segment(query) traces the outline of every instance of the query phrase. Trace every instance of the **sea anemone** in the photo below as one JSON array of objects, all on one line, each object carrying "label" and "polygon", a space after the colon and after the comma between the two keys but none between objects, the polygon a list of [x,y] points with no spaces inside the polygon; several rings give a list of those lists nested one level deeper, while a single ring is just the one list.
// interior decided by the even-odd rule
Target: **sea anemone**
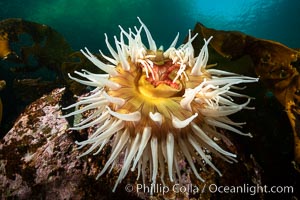
[{"label": "sea anemone", "polygon": [[[90,135],[88,139],[77,143],[80,149],[88,145],[88,149],[81,155],[82,157],[94,151],[94,155],[99,153],[105,145],[111,145],[111,153],[101,172],[97,175],[97,179],[106,172],[108,168],[112,169],[121,163],[119,175],[113,190],[114,191],[127,174],[129,170],[133,171],[137,168],[139,178],[141,173],[144,183],[146,178],[155,184],[159,175],[163,184],[167,178],[171,182],[180,180],[179,160],[184,158],[195,176],[202,181],[205,181],[199,174],[199,166],[208,165],[221,175],[221,173],[212,162],[210,154],[218,156],[228,162],[234,162],[236,155],[221,148],[219,143],[228,139],[219,130],[227,130],[242,135],[251,136],[251,133],[243,133],[239,129],[243,123],[237,123],[230,120],[227,116],[246,108],[251,98],[245,95],[231,91],[231,89],[242,89],[237,84],[254,82],[258,79],[211,68],[207,65],[208,59],[208,45],[212,37],[204,40],[204,45],[196,58],[192,42],[198,34],[192,35],[190,30],[187,42],[175,49],[179,34],[178,34],[167,50],[163,51],[162,47],[158,48],[145,24],[138,18],[141,25],[139,28],[135,27],[127,32],[120,26],[120,38],[114,37],[116,49],[113,49],[105,33],[105,42],[112,57],[108,57],[100,51],[101,56],[108,62],[102,62],[87,49],[81,51],[88,59],[107,74],[97,74],[84,70],[74,73],[82,77],[81,79],[69,75],[71,79],[90,87],[95,87],[88,96],[79,98],[78,102],[65,108],[69,109],[74,107],[79,108],[64,117],[81,115],[90,110],[90,116],[74,124],[73,130],[79,130],[94,127],[95,132]],[[142,34],[143,30],[148,41],[149,49],[142,41]],[[244,103],[238,104],[233,101],[238,98],[245,98]],[[165,168],[168,174],[165,178]]]}]

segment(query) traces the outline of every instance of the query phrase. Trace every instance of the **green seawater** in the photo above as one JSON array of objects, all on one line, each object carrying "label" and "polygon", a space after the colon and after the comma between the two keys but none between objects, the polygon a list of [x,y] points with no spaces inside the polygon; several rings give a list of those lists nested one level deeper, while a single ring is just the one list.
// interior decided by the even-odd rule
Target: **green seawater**
[{"label": "green seawater", "polygon": [[128,27],[140,26],[136,17],[139,16],[150,30],[156,43],[166,47],[172,42],[178,31],[180,34],[180,42],[187,34],[189,29],[193,29],[196,22],[200,22],[208,27],[220,30],[237,30],[256,37],[274,40],[278,41],[292,47],[300,47],[300,40],[298,36],[300,29],[299,11],[300,5],[300,1],[296,0],[88,0],[84,1],[80,0],[42,0],[38,1],[32,0],[25,1],[21,0],[5,0],[0,2],[0,20],[13,17],[22,18],[51,26],[59,32],[63,34],[75,51],[86,46],[95,51],[99,49],[106,51],[104,40],[104,33],[107,33],[110,37],[111,42],[113,42],[113,35],[119,35],[119,24],[127,31]]}]

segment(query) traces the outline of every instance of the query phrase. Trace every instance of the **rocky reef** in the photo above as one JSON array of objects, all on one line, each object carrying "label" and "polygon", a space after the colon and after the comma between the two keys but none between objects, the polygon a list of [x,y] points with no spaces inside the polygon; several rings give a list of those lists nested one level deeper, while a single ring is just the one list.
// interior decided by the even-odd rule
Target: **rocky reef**
[{"label": "rocky reef", "polygon": [[[80,159],[76,158],[82,153],[82,150],[78,150],[75,141],[80,141],[87,137],[88,131],[77,132],[68,130],[69,125],[65,118],[62,118],[61,103],[66,98],[70,98],[64,88],[58,88],[29,105],[16,121],[13,127],[6,135],[3,139],[0,146],[0,161],[1,165],[0,182],[0,190],[2,199],[16,198],[19,199],[123,199],[150,199],[149,193],[132,189],[130,192],[126,192],[126,184],[132,184],[133,189],[141,182],[136,180],[137,173],[131,173],[129,177],[120,185],[114,194],[111,190],[117,177],[117,173],[104,176],[97,180],[94,179],[106,162],[110,150],[108,146],[100,156],[87,156]],[[259,167],[253,158],[246,158],[242,155],[238,164],[228,165],[221,160],[217,160],[218,166],[224,173],[224,177],[219,177],[214,170],[208,170],[209,174],[204,177],[207,181],[205,184],[199,181],[193,182],[197,187],[202,188],[207,184],[217,183],[222,184],[239,185],[250,181],[254,184],[261,184],[261,176]],[[194,189],[196,194],[190,194],[187,192],[180,192],[176,193],[171,191],[163,196],[159,191],[156,195],[156,199],[163,199],[167,197],[170,199],[180,198],[184,199],[200,197],[203,199],[218,199],[220,194],[212,194],[208,190],[203,193]],[[181,168],[187,184],[186,187],[190,184],[193,178],[183,162]]]}]

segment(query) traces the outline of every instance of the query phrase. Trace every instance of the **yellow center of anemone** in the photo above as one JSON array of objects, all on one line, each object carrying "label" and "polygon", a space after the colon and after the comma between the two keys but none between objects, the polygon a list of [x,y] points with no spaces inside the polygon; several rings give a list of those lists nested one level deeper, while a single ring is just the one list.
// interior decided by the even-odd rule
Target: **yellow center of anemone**
[{"label": "yellow center of anemone", "polygon": [[156,86],[150,83],[147,79],[146,75],[142,75],[139,80],[138,83],[138,89],[140,93],[146,97],[151,98],[166,98],[173,97],[179,95],[183,88],[181,84],[180,83],[180,87],[178,89],[171,86],[167,84],[163,83]]},{"label": "yellow center of anemone", "polygon": [[[138,132],[142,129],[146,122],[151,124],[151,121],[148,116],[150,112],[154,112],[159,111],[165,118],[165,120],[171,118],[170,111],[174,111],[179,109],[179,105],[177,102],[181,99],[173,96],[180,91],[165,84],[160,84],[156,87],[148,81],[146,76],[142,69],[138,66],[132,63],[130,71],[123,70],[121,66],[117,66],[116,70],[117,70],[120,76],[112,77],[109,79],[114,82],[119,84],[122,88],[115,90],[108,90],[107,93],[111,96],[116,97],[120,97],[124,99],[126,103],[120,108],[113,104],[110,105],[113,110],[120,113],[128,113],[139,110],[141,112],[142,120],[138,124],[136,132]],[[156,125],[153,124],[155,129]]]},{"label": "yellow center of anemone", "polygon": [[[176,116],[180,120],[184,120],[190,117],[201,108],[201,104],[196,103],[192,103],[193,110],[190,111],[182,109],[180,102],[185,91],[186,87],[193,88],[200,84],[204,78],[210,79],[209,74],[203,74],[200,76],[194,75],[188,75],[188,80],[183,76],[179,79],[173,82],[175,75],[178,71],[179,67],[170,60],[166,58],[160,58],[165,61],[153,65],[153,74],[149,73],[147,78],[145,71],[141,65],[133,63],[128,59],[130,66],[130,70],[128,71],[124,70],[120,64],[115,68],[119,75],[108,79],[118,84],[122,87],[114,90],[107,88],[107,92],[110,96],[125,99],[125,104],[120,107],[112,103],[110,105],[111,109],[119,113],[129,113],[135,111],[140,111],[141,115],[141,121],[133,123],[129,122],[127,126],[132,128],[133,132],[132,134],[143,131],[143,129],[146,125],[151,126],[153,135],[159,138],[164,137],[167,132],[172,132],[177,135],[180,131],[183,136],[186,132],[176,128],[172,125],[172,116]],[[151,120],[149,116],[150,112],[154,113],[159,112],[163,117],[162,121],[159,125]],[[199,117],[194,121],[197,123],[202,123],[203,118]],[[190,74],[191,69],[187,69],[185,73]]]}]

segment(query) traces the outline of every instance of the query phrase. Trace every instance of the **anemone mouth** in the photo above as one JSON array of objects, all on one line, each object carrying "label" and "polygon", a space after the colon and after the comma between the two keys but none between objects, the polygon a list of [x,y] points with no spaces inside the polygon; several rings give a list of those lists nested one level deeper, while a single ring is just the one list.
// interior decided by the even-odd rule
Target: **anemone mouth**
[{"label": "anemone mouth", "polygon": [[181,83],[177,83],[175,84],[170,81],[159,81],[159,83],[156,82],[157,85],[153,85],[153,81],[149,82],[147,77],[144,75],[142,75],[139,80],[138,85],[138,89],[141,94],[146,97],[153,98],[161,98],[178,97],[182,96],[182,95],[184,91],[183,87]]},{"label": "anemone mouth", "polygon": [[151,71],[146,74],[143,68],[143,73],[140,77],[138,81],[138,88],[141,94],[151,98],[154,97],[168,98],[169,97],[179,97],[183,95],[184,91],[184,80],[174,80],[178,71],[180,67],[178,64],[173,64],[171,60],[159,60],[158,63],[156,59],[156,62],[153,62]]}]

